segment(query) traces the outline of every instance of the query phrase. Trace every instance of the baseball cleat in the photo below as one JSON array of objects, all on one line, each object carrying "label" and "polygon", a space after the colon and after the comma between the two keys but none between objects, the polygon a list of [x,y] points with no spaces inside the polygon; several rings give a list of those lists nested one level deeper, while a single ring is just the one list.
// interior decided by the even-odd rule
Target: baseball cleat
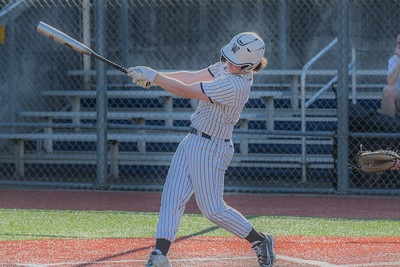
[{"label": "baseball cleat", "polygon": [[159,254],[155,251],[154,251],[150,254],[150,258],[149,260],[146,264],[145,267],[172,267],[170,264],[168,259],[167,256],[160,254]]},{"label": "baseball cleat", "polygon": [[260,267],[266,267],[273,266],[275,262],[276,258],[276,256],[273,250],[274,244],[275,244],[273,236],[268,234],[261,234],[265,236],[265,239],[261,242],[253,246],[252,249],[256,252],[257,256],[258,262],[260,265]]}]

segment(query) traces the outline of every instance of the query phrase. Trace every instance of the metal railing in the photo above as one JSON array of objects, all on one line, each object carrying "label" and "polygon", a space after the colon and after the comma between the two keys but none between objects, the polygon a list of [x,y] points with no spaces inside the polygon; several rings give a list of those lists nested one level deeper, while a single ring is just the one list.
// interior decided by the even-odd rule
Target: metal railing
[{"label": "metal railing", "polygon": [[[337,44],[339,38],[336,38],[332,41],[310,60],[306,63],[302,69],[301,78],[301,132],[303,133],[302,138],[302,182],[307,182],[307,166],[306,143],[306,136],[304,135],[306,132],[306,109],[327,90],[338,80],[338,74],[333,78],[324,86],[312,97],[306,102],[306,81],[307,73],[310,67],[321,58],[332,48]],[[348,69],[352,69],[352,95],[353,103],[356,99],[356,82],[355,59],[355,48],[353,43],[351,43],[351,48],[352,62],[348,65]]]}]

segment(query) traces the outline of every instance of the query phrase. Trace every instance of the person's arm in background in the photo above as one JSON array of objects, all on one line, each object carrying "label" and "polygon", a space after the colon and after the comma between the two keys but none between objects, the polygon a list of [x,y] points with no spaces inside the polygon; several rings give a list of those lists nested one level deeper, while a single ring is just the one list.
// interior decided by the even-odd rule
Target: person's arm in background
[{"label": "person's arm in background", "polygon": [[399,77],[400,71],[400,36],[397,37],[397,42],[396,47],[394,52],[396,56],[397,54],[398,59],[397,63],[394,68],[388,75],[387,80],[387,84],[390,86],[395,86],[396,83]]}]

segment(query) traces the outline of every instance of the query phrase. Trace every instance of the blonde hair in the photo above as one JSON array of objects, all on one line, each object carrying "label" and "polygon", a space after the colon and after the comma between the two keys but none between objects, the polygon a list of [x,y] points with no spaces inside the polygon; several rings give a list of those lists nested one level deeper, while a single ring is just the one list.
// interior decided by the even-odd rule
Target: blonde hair
[{"label": "blonde hair", "polygon": [[263,57],[260,62],[253,70],[254,73],[256,73],[263,69],[267,66],[268,62],[266,58],[264,57]]}]

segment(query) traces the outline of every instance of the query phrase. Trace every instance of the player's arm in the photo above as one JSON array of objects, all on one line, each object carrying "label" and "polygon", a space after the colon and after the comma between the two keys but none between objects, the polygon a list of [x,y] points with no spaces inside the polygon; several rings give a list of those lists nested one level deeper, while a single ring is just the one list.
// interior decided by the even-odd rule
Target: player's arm
[{"label": "player's arm", "polygon": [[158,73],[154,79],[154,83],[156,84],[165,90],[173,94],[183,98],[191,98],[201,100],[209,100],[208,96],[205,95],[201,87],[201,82],[196,82],[191,84],[187,84],[181,81],[168,76],[162,73]]},{"label": "player's arm", "polygon": [[197,82],[206,81],[210,81],[214,78],[213,77],[207,68],[202,70],[196,71],[184,71],[170,72],[166,72],[160,73],[163,75],[167,77],[172,78],[186,84],[192,84]]},{"label": "player's arm", "polygon": [[206,69],[199,71],[195,72],[183,71],[170,73],[166,74],[164,73],[160,73],[150,68],[142,66],[138,66],[129,68],[127,74],[134,79],[131,80],[137,84],[141,84],[141,86],[145,88],[149,88],[152,84],[156,84],[167,91],[171,92],[171,93],[184,98],[191,98],[201,100],[209,100],[202,90],[200,81],[207,81],[212,80],[212,76],[210,72]]}]

